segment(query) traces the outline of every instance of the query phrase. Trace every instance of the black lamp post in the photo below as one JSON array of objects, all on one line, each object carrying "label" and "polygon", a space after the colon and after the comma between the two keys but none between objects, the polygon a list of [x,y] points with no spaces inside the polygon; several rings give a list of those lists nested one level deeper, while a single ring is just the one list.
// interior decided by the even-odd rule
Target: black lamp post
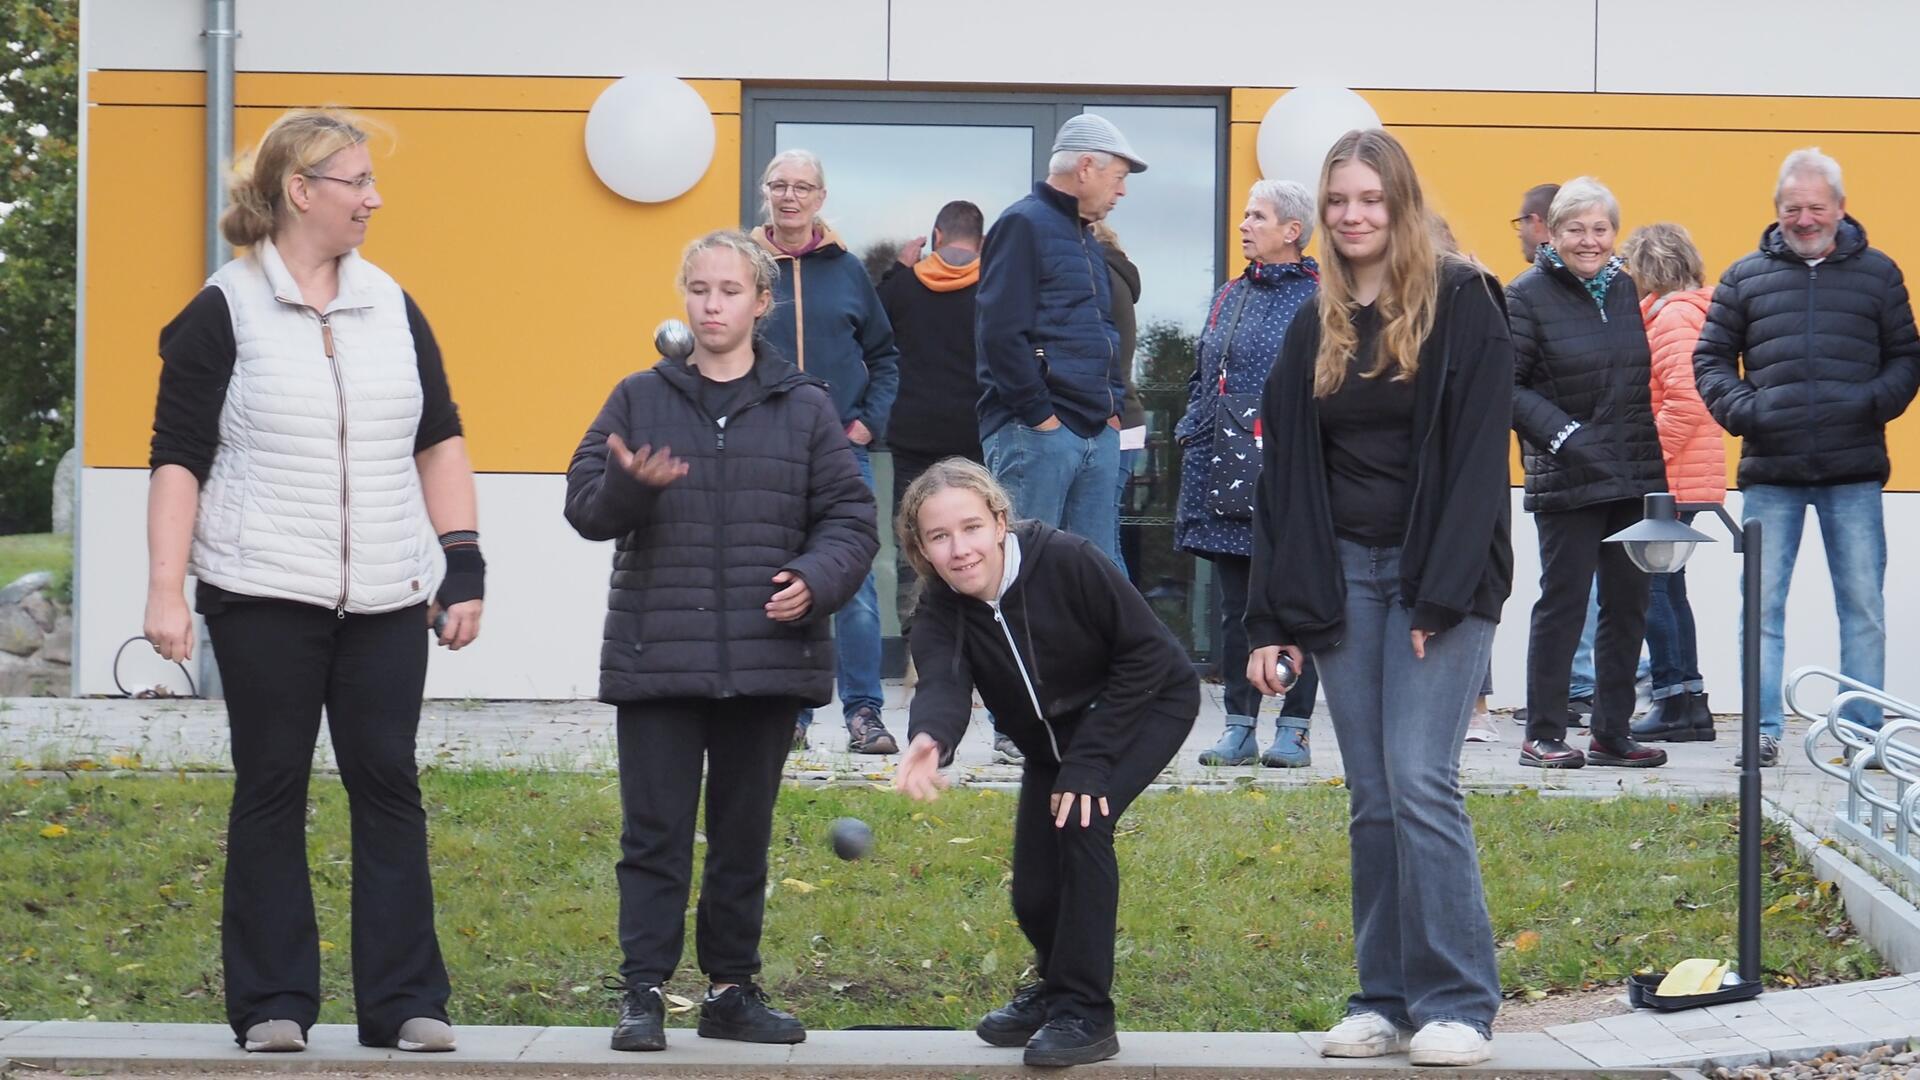
[{"label": "black lamp post", "polygon": [[1682,568],[1698,544],[1715,540],[1678,520],[1679,512],[1715,512],[1731,534],[1733,549],[1743,557],[1744,607],[1742,717],[1742,763],[1739,780],[1738,972],[1745,998],[1759,993],[1761,970],[1761,899],[1760,854],[1761,800],[1759,698],[1762,525],[1755,519],[1738,526],[1722,504],[1714,503],[1677,504],[1670,492],[1644,495],[1644,520],[1605,539],[1624,544],[1630,559],[1646,573],[1669,573]]}]

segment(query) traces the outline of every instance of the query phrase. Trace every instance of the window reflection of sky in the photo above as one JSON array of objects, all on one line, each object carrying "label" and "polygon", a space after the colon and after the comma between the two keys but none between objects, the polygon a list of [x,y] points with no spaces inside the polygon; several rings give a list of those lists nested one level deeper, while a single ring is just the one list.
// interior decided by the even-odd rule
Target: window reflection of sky
[{"label": "window reflection of sky", "polygon": [[779,123],[775,132],[776,153],[800,147],[820,157],[827,175],[828,196],[821,214],[858,255],[879,239],[898,242],[930,234],[934,216],[946,202],[962,198],[978,204],[990,225],[1007,206],[1031,190],[1034,134],[1030,128],[938,125]]},{"label": "window reflection of sky", "polygon": [[1128,182],[1128,192],[1108,219],[1128,257],[1140,267],[1143,292],[1135,313],[1141,327],[1155,321],[1172,321],[1189,332],[1198,332],[1217,283],[1216,246],[1220,218],[1216,204],[1218,118],[1213,107],[1143,106],[1093,106],[1085,110],[1111,120],[1151,168]]}]

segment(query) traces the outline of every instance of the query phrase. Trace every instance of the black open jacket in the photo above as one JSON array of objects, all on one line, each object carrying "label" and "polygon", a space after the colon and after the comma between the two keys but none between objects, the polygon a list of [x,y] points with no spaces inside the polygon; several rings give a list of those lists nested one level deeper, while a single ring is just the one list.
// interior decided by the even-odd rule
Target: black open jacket
[{"label": "black open jacket", "polygon": [[947,751],[954,747],[968,726],[976,687],[998,730],[1012,739],[1030,761],[1059,764],[1054,790],[1096,795],[1106,793],[1113,768],[1127,751],[1141,725],[1159,723],[1191,725],[1199,709],[1198,679],[1183,649],[1109,557],[1085,539],[1033,520],[1012,524],[1022,555],[1015,579],[1002,596],[998,615],[988,603],[958,594],[936,576],[928,581],[909,633],[918,680],[911,705],[909,737],[927,732]]},{"label": "black open jacket", "polygon": [[[1432,632],[1448,630],[1470,613],[1496,620],[1512,586],[1508,457],[1513,398],[1513,350],[1496,280],[1474,265],[1450,257],[1442,262],[1435,324],[1419,355],[1415,384],[1411,505],[1400,551],[1401,603],[1413,610],[1413,627]],[[1291,643],[1311,652],[1338,644],[1344,636],[1345,587],[1333,528],[1322,439],[1313,389],[1314,363],[1320,340],[1318,305],[1308,303],[1297,312],[1263,391],[1263,467],[1255,502],[1254,550],[1245,623],[1251,648]]]}]

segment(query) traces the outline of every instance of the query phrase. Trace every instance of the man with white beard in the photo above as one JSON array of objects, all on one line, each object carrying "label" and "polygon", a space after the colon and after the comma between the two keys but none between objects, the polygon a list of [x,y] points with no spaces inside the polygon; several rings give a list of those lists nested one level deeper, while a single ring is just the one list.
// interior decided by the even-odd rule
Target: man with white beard
[{"label": "man with white beard", "polygon": [[[1789,154],[1781,168],[1775,198],[1777,221],[1764,231],[1758,250],[1743,257],[1721,277],[1693,358],[1698,389],[1715,420],[1743,440],[1738,476],[1746,516],[1762,523],[1761,766],[1776,765],[1783,728],[1782,697],[1785,601],[1809,505],[1818,513],[1837,608],[1842,674],[1873,686],[1885,687],[1884,582],[1887,554],[1881,492],[1891,472],[1884,427],[1904,412],[1920,384],[1920,343],[1901,270],[1888,255],[1868,245],[1865,228],[1847,213],[1840,165],[1814,147]],[[1877,729],[1881,710],[1856,701],[1847,708],[1849,718]]]}]

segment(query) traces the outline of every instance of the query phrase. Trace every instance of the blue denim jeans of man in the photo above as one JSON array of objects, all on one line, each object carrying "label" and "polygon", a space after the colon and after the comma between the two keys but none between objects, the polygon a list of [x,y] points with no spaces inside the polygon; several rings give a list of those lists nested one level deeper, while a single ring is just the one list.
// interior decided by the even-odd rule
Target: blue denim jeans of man
[{"label": "blue denim jeans of man", "polygon": [[1144,457],[1145,451],[1141,449],[1130,449],[1118,451],[1116,500],[1115,535],[1112,552],[1124,576],[1132,576],[1124,556],[1120,522],[1120,518],[1125,512],[1126,493],[1138,462]]},{"label": "blue denim jeans of man", "polygon": [[[1668,574],[1650,574],[1650,595],[1647,616],[1646,642],[1651,661],[1651,699],[1656,700],[1689,692],[1704,692],[1704,682],[1699,666],[1695,618],[1687,596],[1685,574],[1683,568]],[[1695,513],[1681,514],[1682,523],[1691,524]]]},{"label": "blue denim jeans of man", "polygon": [[[1756,485],[1745,489],[1741,518],[1758,520],[1762,528],[1760,717],[1762,732],[1778,739],[1783,733],[1784,626],[1788,593],[1809,506],[1817,512],[1838,618],[1841,674],[1876,687],[1884,687],[1886,627],[1884,589],[1887,554],[1881,484],[1870,481],[1852,484],[1817,486]],[[1884,718],[1880,709],[1862,701],[1847,706],[1847,718],[1877,729]]]},{"label": "blue denim jeans of man", "polygon": [[1458,781],[1462,741],[1491,652],[1496,623],[1474,615],[1426,641],[1424,659],[1415,658],[1411,644],[1412,615],[1399,599],[1399,548],[1374,548],[1340,539],[1338,545],[1347,592],[1343,641],[1314,655],[1342,756],[1349,791],[1352,904],[1359,991],[1349,998],[1348,1011],[1375,1012],[1408,1029],[1436,1021],[1456,1021],[1487,1035],[1501,1000],[1493,936],[1483,892],[1475,840]]},{"label": "blue denim jeans of man", "polygon": [[988,467],[1012,498],[1016,517],[1035,519],[1090,540],[1118,564],[1116,478],[1119,466],[1118,431],[1105,426],[1093,438],[1082,438],[1063,425],[1046,432],[1011,422],[986,437],[983,444]]},{"label": "blue denim jeans of man", "polygon": [[1598,584],[1597,579],[1590,591],[1586,618],[1572,664],[1569,686],[1569,697],[1591,699],[1595,696],[1597,682],[1595,673],[1594,648],[1598,625],[1599,609]]},{"label": "blue denim jeans of man", "polygon": [[[851,600],[833,616],[838,696],[845,715],[850,715],[861,706],[870,706],[877,711],[884,710],[884,690],[881,680],[882,646],[876,580],[870,567],[867,575]],[[853,449],[862,476],[871,490],[875,486],[868,448],[854,445]],[[802,709],[796,721],[803,728],[809,727],[813,718],[813,709]]]}]

